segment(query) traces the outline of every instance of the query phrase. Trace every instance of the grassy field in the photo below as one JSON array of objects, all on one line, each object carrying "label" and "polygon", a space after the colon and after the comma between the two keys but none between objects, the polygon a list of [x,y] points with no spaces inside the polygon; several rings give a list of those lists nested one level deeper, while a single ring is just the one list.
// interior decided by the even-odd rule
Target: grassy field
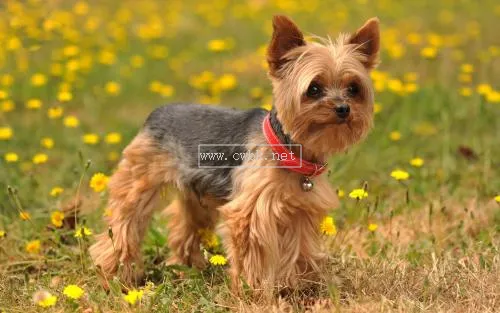
[{"label": "grassy field", "polygon": [[[333,1],[265,0],[239,1],[117,0],[85,1],[39,0],[0,2],[0,312],[304,312],[500,312],[500,80],[500,4],[494,0],[472,1],[421,1],[371,0]],[[101,217],[106,214],[105,178],[95,174],[111,175],[125,146],[137,132],[150,110],[166,102],[185,101],[244,108],[272,106],[271,89],[266,77],[265,48],[271,33],[271,16],[276,13],[289,15],[310,35],[326,36],[355,30],[369,17],[378,16],[382,24],[382,64],[372,75],[376,92],[375,127],[366,141],[344,154],[330,160],[331,182],[338,190],[341,206],[330,211],[336,227],[323,237],[331,259],[321,282],[311,291],[268,302],[247,295],[236,296],[230,292],[225,266],[212,265],[202,272],[163,264],[169,253],[165,244],[168,233],[163,215],[156,216],[145,241],[144,252],[148,283],[125,297],[118,281],[112,281],[109,293],[101,287],[87,250],[95,234],[106,229]],[[350,191],[364,187],[369,195],[362,200],[351,199]],[[390,173],[399,168],[410,176],[397,181]],[[89,232],[78,237],[83,227]]]}]

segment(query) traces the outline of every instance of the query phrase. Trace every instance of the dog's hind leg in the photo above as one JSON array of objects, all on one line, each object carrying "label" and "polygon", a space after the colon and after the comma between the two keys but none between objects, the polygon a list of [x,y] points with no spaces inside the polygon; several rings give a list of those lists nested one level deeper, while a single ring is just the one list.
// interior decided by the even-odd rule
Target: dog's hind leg
[{"label": "dog's hind leg", "polygon": [[200,245],[203,231],[210,232],[214,231],[218,216],[218,212],[216,208],[220,203],[211,199],[203,198],[199,198],[193,191],[188,191],[183,193],[166,208],[165,212],[169,217],[169,229],[168,242],[171,252],[171,256],[167,263],[172,264],[184,264],[190,266],[194,266],[201,269],[205,266],[205,261],[200,249]]},{"label": "dog's hind leg", "polygon": [[109,183],[109,196],[108,207],[111,211],[111,215],[108,220],[109,231],[105,231],[97,236],[97,242],[90,247],[90,254],[96,266],[100,267],[100,270],[106,279],[118,274],[124,284],[134,284],[142,275],[141,243],[153,213],[161,189],[164,184],[175,180],[176,176],[174,161],[166,151],[160,149],[151,136],[144,132],[138,135],[125,149],[117,170],[112,176]]}]

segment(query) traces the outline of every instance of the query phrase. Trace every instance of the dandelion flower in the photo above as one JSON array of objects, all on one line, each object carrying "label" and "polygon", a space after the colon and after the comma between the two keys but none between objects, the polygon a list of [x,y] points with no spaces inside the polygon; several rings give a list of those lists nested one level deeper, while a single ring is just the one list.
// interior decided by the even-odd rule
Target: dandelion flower
[{"label": "dandelion flower", "polygon": [[459,90],[459,94],[464,97],[468,97],[472,96],[473,92],[471,88],[467,87],[464,87]]},{"label": "dandelion flower", "polygon": [[373,232],[377,230],[378,226],[378,225],[374,223],[370,223],[368,226],[368,230],[371,232]]},{"label": "dandelion flower", "polygon": [[409,177],[409,173],[405,171],[401,170],[395,170],[391,172],[391,177],[399,181],[407,180]]},{"label": "dandelion flower", "polygon": [[105,84],[105,91],[109,94],[115,96],[119,94],[121,89],[121,85],[119,83],[112,81]]},{"label": "dandelion flower", "polygon": [[199,230],[198,231],[198,232],[201,238],[202,244],[207,248],[215,248],[219,246],[219,241],[217,236],[213,231],[209,229],[204,228]]},{"label": "dandelion flower", "polygon": [[213,52],[221,52],[227,50],[228,50],[229,46],[227,42],[225,40],[221,39],[213,39],[208,42],[207,45],[208,50],[212,51]]},{"label": "dandelion flower", "polygon": [[3,140],[9,140],[11,139],[13,135],[13,131],[12,128],[8,127],[0,127],[0,141]]},{"label": "dandelion flower", "polygon": [[34,240],[27,243],[25,249],[28,253],[34,254],[38,254],[40,252],[41,244],[40,240]]},{"label": "dandelion flower", "polygon": [[64,218],[64,213],[60,211],[55,211],[51,213],[51,222],[54,226],[58,228],[62,227]]},{"label": "dandelion flower", "polygon": [[37,305],[41,307],[46,308],[54,306],[57,302],[57,297],[48,292],[44,290],[41,290],[36,292],[33,296],[33,302]]},{"label": "dandelion flower", "polygon": [[78,127],[80,123],[77,117],[73,116],[69,116],[65,117],[63,122],[66,127],[70,128],[74,128]]},{"label": "dandelion flower", "polygon": [[50,196],[55,197],[59,196],[64,190],[63,188],[56,186],[57,187],[53,187],[50,192]]},{"label": "dandelion flower", "polygon": [[152,81],[149,85],[149,90],[154,93],[158,93],[160,92],[162,87],[162,83],[161,82],[154,80],[156,81]]},{"label": "dandelion flower", "polygon": [[18,155],[15,153],[11,152],[4,154],[4,158],[7,163],[14,163],[18,161],[19,159]]},{"label": "dandelion flower", "polygon": [[42,153],[37,153],[39,154],[34,155],[32,161],[35,164],[43,164],[47,162],[48,160],[48,156],[46,154]]},{"label": "dandelion flower", "polygon": [[494,200],[498,203],[500,203],[500,195],[498,195],[494,197]]},{"label": "dandelion flower", "polygon": [[99,137],[98,135],[93,133],[89,133],[82,136],[82,141],[86,144],[91,145],[95,145],[99,143]]},{"label": "dandelion flower", "polygon": [[436,47],[427,46],[427,47],[422,48],[420,52],[421,56],[427,59],[435,59],[437,55],[437,51],[438,52]]},{"label": "dandelion flower", "polygon": [[106,208],[104,211],[103,216],[106,217],[111,217],[112,215],[112,210],[110,208]]},{"label": "dandelion flower", "polygon": [[31,84],[34,86],[42,86],[46,84],[47,80],[46,76],[40,73],[35,73],[37,74],[32,75],[31,80]]},{"label": "dandelion flower", "polygon": [[265,109],[267,111],[271,111],[272,109],[272,104],[268,103],[265,103],[261,105],[261,108]]},{"label": "dandelion flower", "polygon": [[1,103],[1,111],[6,112],[10,112],[14,110],[15,109],[15,105],[14,101],[10,100],[6,100]]},{"label": "dandelion flower", "polygon": [[379,103],[374,103],[373,108],[374,115],[375,114],[377,114],[381,112],[382,110],[382,105]]},{"label": "dandelion flower", "polygon": [[39,99],[29,99],[26,103],[26,108],[33,110],[35,110],[40,109],[42,105],[42,101]]},{"label": "dandelion flower", "polygon": [[353,199],[360,200],[365,198],[368,197],[368,192],[363,189],[354,189],[349,193],[349,197]]},{"label": "dandelion flower", "polygon": [[424,163],[424,160],[422,158],[416,157],[412,159],[411,159],[409,163],[411,163],[409,164],[415,167],[422,167]]},{"label": "dandelion flower", "polygon": [[0,230],[0,238],[4,238],[6,235],[6,231],[4,230]]},{"label": "dandelion flower", "polygon": [[92,177],[89,184],[92,189],[96,192],[101,192],[105,190],[107,186],[109,179],[110,178],[102,173],[97,173],[92,176]]},{"label": "dandelion flower", "polygon": [[31,214],[29,212],[23,211],[19,213],[19,217],[23,220],[26,221],[26,220],[30,220],[31,218]]},{"label": "dandelion flower", "polygon": [[159,92],[162,97],[166,98],[170,97],[174,94],[174,90],[173,86],[169,85],[163,85],[160,90]]},{"label": "dandelion flower", "polygon": [[63,291],[63,294],[69,298],[76,300],[80,299],[83,295],[84,294],[84,290],[78,286],[76,285],[69,285],[65,287]]},{"label": "dandelion flower", "polygon": [[345,195],[345,191],[342,189],[337,189],[337,195],[339,198],[343,198]]},{"label": "dandelion flower", "polygon": [[128,291],[127,295],[124,295],[124,300],[128,303],[132,305],[135,305],[137,301],[139,301],[139,303],[143,296],[143,291],[141,290],[137,290],[133,289]]},{"label": "dandelion flower", "polygon": [[336,235],[337,231],[334,221],[333,217],[329,216],[326,216],[323,220],[320,225],[320,229],[322,233],[329,236],[333,236]]},{"label": "dandelion flower", "polygon": [[460,68],[463,73],[470,73],[474,72],[474,66],[471,64],[469,64],[465,63],[467,64],[462,64]]},{"label": "dandelion flower", "polygon": [[398,131],[393,131],[389,134],[389,138],[393,141],[398,141],[400,140],[402,136],[400,132]]},{"label": "dandelion flower", "polygon": [[224,74],[219,78],[218,83],[221,90],[230,90],[235,88],[237,84],[237,80],[235,76],[232,74]]},{"label": "dandelion flower", "polygon": [[80,226],[82,227],[77,227],[74,236],[76,238],[81,238],[89,236],[93,234],[93,232],[88,228],[84,226]]},{"label": "dandelion flower", "polygon": [[57,96],[58,101],[63,102],[67,102],[72,100],[73,96],[71,92],[69,91],[60,91]]},{"label": "dandelion flower", "polygon": [[63,113],[63,108],[59,106],[55,106],[57,107],[52,107],[48,109],[47,114],[50,119],[56,119],[61,117]]},{"label": "dandelion flower", "polygon": [[476,92],[481,95],[485,95],[489,93],[493,90],[491,86],[492,85],[490,85],[486,83],[481,83],[483,84],[479,84],[476,88]]},{"label": "dandelion flower", "polygon": [[107,134],[105,138],[106,143],[111,144],[116,144],[120,143],[122,138],[121,139],[121,134],[116,132],[112,132],[112,133]]},{"label": "dandelion flower", "polygon": [[226,258],[223,256],[219,254],[215,254],[217,255],[213,255],[209,260],[210,263],[217,266],[222,266],[226,264],[227,262]]},{"label": "dandelion flower", "polygon": [[54,140],[52,138],[48,137],[45,137],[41,139],[41,146],[44,148],[48,149],[52,149],[54,145]]}]

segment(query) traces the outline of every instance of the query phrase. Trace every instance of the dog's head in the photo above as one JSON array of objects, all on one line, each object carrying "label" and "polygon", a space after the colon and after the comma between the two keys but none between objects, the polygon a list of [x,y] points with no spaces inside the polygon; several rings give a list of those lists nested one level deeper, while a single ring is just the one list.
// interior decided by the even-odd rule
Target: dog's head
[{"label": "dog's head", "polygon": [[275,16],[273,20],[274,31],[268,50],[269,75],[273,83],[274,103],[278,119],[282,123],[283,129],[294,142],[299,143],[315,157],[321,158],[344,150],[365,137],[372,125],[374,94],[369,73],[378,64],[379,40],[379,22],[377,18],[370,19],[352,35],[340,35],[335,41],[321,39],[321,43],[305,41],[303,34],[291,20],[283,16]]}]

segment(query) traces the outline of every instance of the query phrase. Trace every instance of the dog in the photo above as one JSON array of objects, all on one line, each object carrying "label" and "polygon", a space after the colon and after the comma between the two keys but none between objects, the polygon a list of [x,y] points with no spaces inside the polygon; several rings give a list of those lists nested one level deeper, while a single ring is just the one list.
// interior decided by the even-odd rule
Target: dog
[{"label": "dog", "polygon": [[[174,186],[178,197],[165,209],[170,213],[168,243],[172,255],[168,262],[203,268],[206,262],[201,249],[201,230],[213,230],[221,218],[221,234],[229,265],[230,278],[235,289],[244,281],[253,289],[281,286],[296,288],[305,277],[315,277],[320,271],[326,257],[321,246],[319,224],[328,211],[338,205],[337,196],[324,173],[330,156],[345,150],[363,139],[372,127],[374,95],[369,73],[379,64],[379,19],[371,18],[353,34],[341,34],[336,40],[324,39],[308,42],[295,23],[285,16],[274,16],[273,33],[267,52],[268,74],[273,86],[273,109],[269,112],[263,109],[239,110],[214,106],[190,104],[172,104],[158,108],[151,113],[139,133],[124,150],[116,172],[112,176],[108,185],[111,214],[107,221],[112,237],[107,231],[97,236],[97,242],[90,247],[90,255],[106,279],[118,275],[125,284],[132,284],[142,276],[141,243],[163,187]],[[225,157],[221,159],[202,159],[202,153]],[[244,158],[246,152],[253,152],[258,157]]]}]

